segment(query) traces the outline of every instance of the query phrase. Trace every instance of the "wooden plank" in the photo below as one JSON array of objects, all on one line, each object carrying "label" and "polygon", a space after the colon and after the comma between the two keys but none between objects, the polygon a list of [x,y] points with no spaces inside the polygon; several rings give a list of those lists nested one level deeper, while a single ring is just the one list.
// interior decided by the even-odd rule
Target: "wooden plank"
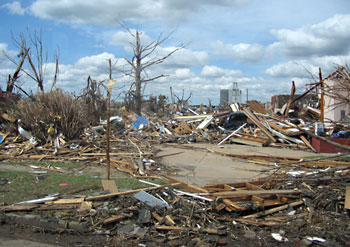
[{"label": "wooden plank", "polygon": [[115,193],[118,192],[118,189],[116,185],[114,180],[104,180],[106,179],[102,180],[102,184],[104,191],[108,191],[107,190],[111,193]]},{"label": "wooden plank", "polygon": [[97,200],[101,200],[124,195],[128,195],[136,193],[140,191],[148,191],[160,189],[168,187],[175,187],[180,185],[180,183],[173,183],[171,184],[159,186],[156,186],[142,189],[138,189],[121,192],[113,193],[104,195],[96,196],[91,196],[86,198],[87,201]]},{"label": "wooden plank", "polygon": [[179,180],[166,175],[161,175],[166,178],[171,182],[176,183],[180,183],[180,187],[188,192],[195,193],[208,193],[208,191],[206,189],[190,184],[183,182]]},{"label": "wooden plank", "polygon": [[252,200],[255,201],[259,202],[260,203],[264,203],[264,199],[258,196],[252,196]]},{"label": "wooden plank", "polygon": [[350,209],[350,187],[348,186],[346,187],[345,200],[345,206],[343,206],[347,209]]},{"label": "wooden plank", "polygon": [[223,199],[223,203],[227,206],[231,208],[232,210],[237,211],[244,211],[248,209],[244,207],[243,207],[232,201],[228,199]]},{"label": "wooden plank", "polygon": [[81,204],[84,200],[84,198],[72,198],[70,199],[59,199],[54,201],[46,202],[46,204],[52,204],[56,205],[65,204]]},{"label": "wooden plank", "polygon": [[233,198],[241,196],[246,196],[246,195],[250,196],[257,195],[255,196],[269,195],[288,194],[300,194],[300,191],[296,190],[247,190],[245,191],[237,191],[221,192],[217,192],[212,194],[213,196],[225,198]]},{"label": "wooden plank", "polygon": [[289,208],[287,207],[291,207],[298,206],[304,204],[304,201],[302,200],[295,202],[285,205],[274,208],[260,212],[253,214],[242,217],[243,218],[245,219],[250,218],[255,218],[263,216],[277,212],[281,211],[282,210]]},{"label": "wooden plank", "polygon": [[117,215],[117,216],[106,218],[108,219],[104,219],[102,223],[104,224],[102,225],[105,225],[119,221],[124,219],[128,217],[124,215]]},{"label": "wooden plank", "polygon": [[317,153],[317,151],[315,149],[305,137],[306,136],[300,135],[300,139],[304,142],[306,146],[310,148],[313,152]]},{"label": "wooden plank", "polygon": [[19,211],[30,211],[39,207],[41,206],[38,204],[14,204],[16,205],[12,205],[0,206],[0,211],[10,212]]},{"label": "wooden plank", "polygon": [[272,135],[260,122],[260,121],[257,116],[255,116],[252,112],[245,108],[244,107],[243,111],[250,120],[254,123],[263,131],[265,135],[269,137],[273,142],[277,142],[277,141]]},{"label": "wooden plank", "polygon": [[197,115],[187,116],[182,116],[174,115],[173,119],[180,121],[195,120],[199,120],[203,119],[203,120],[207,118],[207,117],[211,117],[214,115],[209,114],[205,115],[205,114],[201,115]]},{"label": "wooden plank", "polygon": [[251,189],[252,190],[264,190],[264,189],[251,183],[247,182],[245,184],[247,188]]}]

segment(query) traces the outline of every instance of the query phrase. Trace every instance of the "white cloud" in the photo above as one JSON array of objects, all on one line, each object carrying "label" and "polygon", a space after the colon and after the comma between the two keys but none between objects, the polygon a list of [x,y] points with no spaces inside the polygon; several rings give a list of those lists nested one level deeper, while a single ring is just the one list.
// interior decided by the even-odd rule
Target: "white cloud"
[{"label": "white cloud", "polygon": [[[119,31],[113,34],[111,39],[109,42],[110,45],[114,45],[123,46],[126,48],[124,49],[130,50],[131,48],[131,44],[135,44],[135,37],[131,36],[134,35],[136,35],[136,29],[130,29],[130,33],[126,31]],[[140,40],[143,45],[147,45],[151,43],[153,41],[152,40],[149,36],[144,33],[146,32],[139,31],[139,34]]]},{"label": "white cloud", "polygon": [[342,65],[349,64],[350,60],[350,55],[348,56],[330,56],[316,57],[312,57],[308,59],[292,60],[287,62],[274,65],[267,69],[266,69],[265,73],[273,77],[290,78],[294,77],[303,78],[307,78],[309,79],[313,77],[318,77],[319,68],[321,68],[323,75],[326,76],[331,73],[334,72],[337,65]]},{"label": "white cloud", "polygon": [[[203,66],[209,63],[209,56],[207,52],[201,51],[194,51],[184,48],[180,50],[179,50],[166,59],[161,65],[162,66],[170,68],[173,67],[173,68],[178,67],[190,67]],[[158,57],[159,56],[164,56],[175,50],[178,47],[174,47],[171,46],[167,47],[160,47],[157,52]]]},{"label": "white cloud", "polygon": [[281,63],[276,65],[274,65],[266,70],[266,74],[267,74],[274,77],[279,77],[290,78],[294,76],[299,77],[311,77],[310,73],[312,74],[317,73],[318,69],[318,68],[312,65],[306,61],[302,61],[289,61],[285,63]]},{"label": "white cloud", "polygon": [[271,32],[279,41],[273,44],[268,48],[271,50],[276,50],[281,52],[290,57],[299,57],[343,55],[348,54],[350,50],[350,42],[349,44],[350,36],[350,15],[335,15],[335,16],[317,24],[309,26],[305,26],[299,29],[295,30],[283,29],[271,30]]},{"label": "white cloud", "polygon": [[0,6],[2,8],[6,8],[8,9],[10,14],[13,14],[24,15],[26,10],[23,8],[22,7],[20,2],[16,1],[15,2],[3,4],[4,5]]},{"label": "white cloud", "polygon": [[216,66],[211,66],[205,65],[207,66],[204,66],[201,72],[202,77],[203,76],[212,77],[231,76],[237,77],[242,76],[242,72],[239,70],[233,70],[223,69]]},{"label": "white cloud", "polygon": [[213,50],[214,55],[218,56],[222,56],[235,59],[236,63],[243,63],[241,64],[252,62],[257,62],[261,61],[261,59],[264,53],[264,48],[262,45],[258,44],[249,44],[245,43],[235,44],[225,44],[221,41],[216,41],[213,45],[214,52]]},{"label": "white cloud", "polygon": [[36,0],[30,7],[31,12],[36,16],[46,19],[53,19],[71,23],[91,23],[107,25],[115,25],[119,16],[121,16],[124,20],[129,21],[156,20],[176,21],[177,22],[182,21],[194,12],[195,12],[207,5],[223,7],[231,6],[238,7],[249,3],[252,0],[235,0],[231,1],[227,0],[221,0],[217,1],[213,0],[197,1],[187,1],[183,0],[179,1],[159,0],[130,0],[126,1],[104,0],[77,0],[73,1],[59,0],[52,1],[50,0]]}]

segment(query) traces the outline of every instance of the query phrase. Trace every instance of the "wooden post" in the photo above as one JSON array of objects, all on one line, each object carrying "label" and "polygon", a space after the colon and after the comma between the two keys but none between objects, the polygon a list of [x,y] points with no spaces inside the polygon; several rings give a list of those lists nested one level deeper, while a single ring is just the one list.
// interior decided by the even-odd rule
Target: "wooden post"
[{"label": "wooden post", "polygon": [[[107,169],[107,178],[109,181],[110,177],[110,128],[110,102],[112,87],[108,85],[107,90],[107,124],[106,143],[106,151]],[[111,59],[109,59],[109,80],[112,80],[112,70]],[[110,85],[110,82],[109,83]]]},{"label": "wooden post", "polygon": [[319,68],[319,78],[321,87],[321,91],[320,108],[321,113],[320,120],[322,122],[324,122],[324,81],[323,83],[321,68]]},{"label": "wooden post", "polygon": [[295,93],[295,84],[293,80],[292,82],[292,87],[290,96],[288,101],[287,104],[284,114],[287,118],[289,115],[289,110],[292,103],[293,98]]}]

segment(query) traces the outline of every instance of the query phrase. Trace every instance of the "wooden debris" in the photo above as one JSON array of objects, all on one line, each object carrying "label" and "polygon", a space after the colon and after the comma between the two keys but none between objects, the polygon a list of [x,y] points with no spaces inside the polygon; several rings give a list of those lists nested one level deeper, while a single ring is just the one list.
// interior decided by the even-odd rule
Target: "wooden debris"
[{"label": "wooden debris", "polygon": [[180,183],[174,183],[170,184],[161,186],[149,187],[150,188],[139,189],[127,191],[121,192],[112,193],[104,195],[96,196],[91,196],[86,198],[87,201],[98,200],[102,200],[118,196],[134,194],[140,191],[148,191],[160,189],[168,187],[175,187],[180,185]]},{"label": "wooden debris", "polygon": [[257,213],[241,217],[245,219],[250,218],[254,218],[261,217],[266,215],[275,213],[280,211],[283,210],[288,209],[286,208],[291,207],[298,206],[304,204],[304,201],[302,200],[295,202],[285,205],[274,208],[267,210],[262,211]]},{"label": "wooden debris", "polygon": [[345,209],[350,209],[350,187],[348,186],[346,187],[345,200]]},{"label": "wooden debris", "polygon": [[114,180],[107,180],[103,179],[102,182],[102,184],[104,191],[109,191],[110,193],[114,193],[118,192],[118,189],[116,185]]},{"label": "wooden debris", "polygon": [[102,224],[105,225],[113,223],[124,219],[128,217],[124,215],[116,215],[118,216],[110,217],[108,218],[103,220]]}]

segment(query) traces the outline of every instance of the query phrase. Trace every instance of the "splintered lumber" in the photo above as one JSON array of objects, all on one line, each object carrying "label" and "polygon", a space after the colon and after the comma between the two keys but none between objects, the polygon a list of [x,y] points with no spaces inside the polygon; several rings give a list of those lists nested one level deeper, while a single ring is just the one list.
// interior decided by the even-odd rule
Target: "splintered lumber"
[{"label": "splintered lumber", "polygon": [[220,230],[216,229],[208,229],[190,228],[186,227],[168,226],[163,226],[157,225],[156,224],[155,229],[159,230],[176,231],[189,231],[202,232],[212,234],[220,234]]},{"label": "splintered lumber", "polygon": [[230,183],[212,184],[208,184],[204,186],[205,189],[211,192],[230,191],[240,188],[248,187],[250,189],[259,190],[263,190],[257,185],[262,185],[268,181],[262,180],[257,180],[259,181],[242,182]]},{"label": "splintered lumber", "polygon": [[291,107],[292,102],[295,92],[295,84],[293,80],[292,83],[292,87],[290,96],[288,100],[286,108],[284,114],[287,118],[289,114],[290,105]]},{"label": "splintered lumber", "polygon": [[271,214],[275,213],[288,208],[288,207],[292,207],[297,206],[304,204],[304,201],[302,200],[299,201],[291,203],[281,206],[277,207],[267,210],[266,210],[253,214],[242,217],[243,218],[245,219],[250,218],[255,218],[260,217]]},{"label": "splintered lumber", "polygon": [[164,218],[162,217],[156,212],[152,212],[152,216],[159,222]]},{"label": "splintered lumber", "polygon": [[310,143],[303,135],[300,135],[300,139],[304,142],[306,146],[310,148],[313,152],[317,153],[317,151]]},{"label": "splintered lumber", "polygon": [[47,204],[52,204],[56,205],[65,204],[81,204],[84,200],[84,198],[70,198],[66,199],[59,199],[54,201],[48,202],[45,203]]},{"label": "splintered lumber", "polygon": [[117,215],[117,216],[106,218],[108,219],[103,220],[102,224],[105,225],[119,221],[124,219],[128,217],[124,215]]},{"label": "splintered lumber", "polygon": [[255,100],[249,100],[251,101],[247,101],[247,105],[248,104],[250,109],[255,113],[260,113],[264,114],[268,113],[272,113],[272,111],[270,110],[265,109],[264,106]]},{"label": "splintered lumber", "polygon": [[282,120],[278,120],[278,122],[277,123],[273,121],[268,121],[268,125],[272,128],[278,131],[287,136],[294,136],[299,135],[303,132],[300,131],[296,128],[292,126],[290,126],[285,123],[279,122]]},{"label": "splintered lumber", "polygon": [[245,207],[243,207],[232,201],[228,199],[223,199],[223,202],[226,206],[227,211],[244,211],[248,209]]},{"label": "splintered lumber", "polygon": [[250,145],[255,146],[266,146],[269,142],[269,138],[260,136],[256,136],[244,133],[240,133],[239,136],[235,136],[231,137],[231,139],[232,141],[237,143]]},{"label": "splintered lumber", "polygon": [[346,187],[345,200],[345,209],[350,209],[350,187],[348,186]]},{"label": "splintered lumber", "polygon": [[180,185],[179,187],[187,191],[187,192],[198,193],[208,193],[208,191],[207,190],[197,186],[183,182],[181,181],[166,175],[161,175],[166,178],[170,181],[174,183],[180,183]]},{"label": "splintered lumber", "polygon": [[13,204],[15,205],[10,205],[0,206],[0,212],[2,211],[6,212],[23,211],[30,211],[39,207],[41,206],[37,204]]},{"label": "splintered lumber", "polygon": [[181,121],[177,128],[175,130],[176,133],[188,134],[192,133],[192,129],[191,128],[185,121]]},{"label": "splintered lumber", "polygon": [[98,200],[102,200],[118,196],[134,194],[141,191],[150,191],[164,188],[169,187],[175,187],[180,185],[180,183],[173,183],[171,184],[159,186],[156,186],[142,189],[138,189],[121,192],[113,193],[104,195],[96,196],[91,196],[86,198],[87,201]]},{"label": "splintered lumber", "polygon": [[290,194],[300,194],[300,191],[296,190],[243,190],[245,191],[241,190],[240,191],[236,191],[216,192],[211,194],[214,196],[224,198],[235,198],[245,196],[256,196],[271,195]]},{"label": "splintered lumber", "polygon": [[243,111],[248,118],[254,123],[263,131],[265,135],[269,137],[273,142],[275,142],[277,141],[273,136],[260,122],[257,116],[256,116],[249,110],[245,108],[244,107]]},{"label": "splintered lumber", "polygon": [[207,118],[208,117],[213,117],[213,115],[209,114],[205,114],[201,115],[197,115],[187,116],[182,116],[174,115],[173,119],[180,121],[197,120],[203,120]]},{"label": "splintered lumber", "polygon": [[224,142],[230,138],[234,135],[247,124],[245,122],[244,124],[234,131],[229,135],[223,139],[223,140],[218,143],[218,145],[220,145]]}]

